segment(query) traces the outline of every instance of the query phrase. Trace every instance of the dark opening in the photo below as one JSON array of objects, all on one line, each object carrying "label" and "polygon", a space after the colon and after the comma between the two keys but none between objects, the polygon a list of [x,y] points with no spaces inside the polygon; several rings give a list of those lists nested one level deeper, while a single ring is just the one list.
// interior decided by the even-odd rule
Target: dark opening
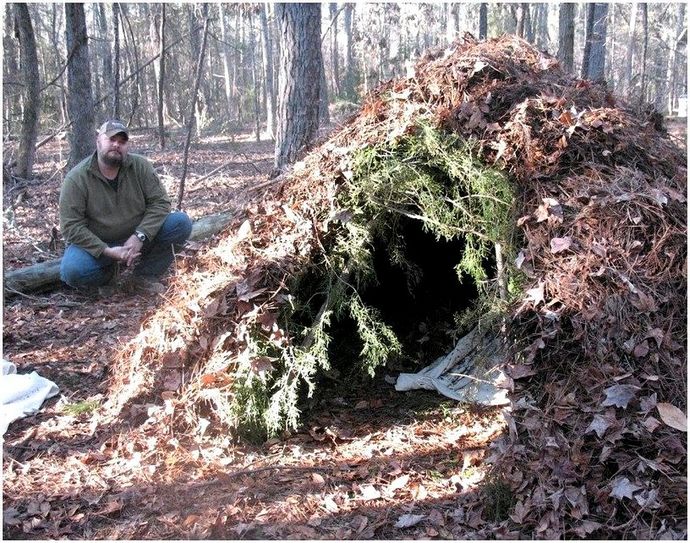
[{"label": "dark opening", "polygon": [[[397,370],[417,370],[431,362],[437,357],[449,351],[454,343],[455,315],[472,306],[478,295],[474,281],[468,276],[459,281],[455,268],[462,258],[465,240],[438,241],[433,234],[423,231],[420,221],[405,218],[400,222],[399,233],[405,238],[405,258],[418,267],[421,272],[421,279],[410,288],[405,270],[392,262],[385,243],[380,239],[376,239],[374,245],[374,268],[380,283],[368,287],[360,293],[365,304],[377,308],[385,322],[390,325],[403,345],[403,355],[397,359],[389,361],[389,368]],[[351,367],[359,355],[361,344],[353,324],[349,318],[332,324],[331,334],[330,358],[335,367],[342,370],[346,365]]]}]

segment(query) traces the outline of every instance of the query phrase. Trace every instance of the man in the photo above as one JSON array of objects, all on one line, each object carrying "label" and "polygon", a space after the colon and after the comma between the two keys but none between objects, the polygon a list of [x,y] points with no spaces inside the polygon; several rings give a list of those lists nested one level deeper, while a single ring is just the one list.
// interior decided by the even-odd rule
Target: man
[{"label": "man", "polygon": [[189,237],[192,227],[190,218],[183,212],[171,212],[170,200],[151,163],[143,156],[128,153],[129,131],[121,121],[108,120],[97,131],[96,152],[79,163],[66,176],[61,190],[59,204],[61,230],[68,245],[61,263],[61,279],[72,287],[99,287],[114,280],[119,264],[134,266],[132,276],[135,285],[147,290],[159,291],[163,288],[156,280],[168,269],[174,258],[174,250],[181,247]]}]

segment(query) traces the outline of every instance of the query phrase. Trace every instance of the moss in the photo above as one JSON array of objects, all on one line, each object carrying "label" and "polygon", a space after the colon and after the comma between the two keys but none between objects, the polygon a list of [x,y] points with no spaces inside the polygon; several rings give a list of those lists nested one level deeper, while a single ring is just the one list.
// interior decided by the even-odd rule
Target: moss
[{"label": "moss", "polygon": [[515,496],[509,485],[500,478],[492,477],[485,482],[482,488],[482,492],[484,496],[484,519],[490,522],[501,522],[507,519],[515,504]]}]

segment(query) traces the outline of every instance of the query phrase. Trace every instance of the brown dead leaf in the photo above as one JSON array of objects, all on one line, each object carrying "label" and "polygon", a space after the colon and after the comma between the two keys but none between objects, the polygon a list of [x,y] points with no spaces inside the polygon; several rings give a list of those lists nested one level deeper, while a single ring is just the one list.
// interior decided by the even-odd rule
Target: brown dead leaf
[{"label": "brown dead leaf", "polygon": [[353,518],[351,525],[352,527],[358,535],[360,533],[367,527],[369,521],[368,517],[362,515],[358,515]]},{"label": "brown dead leaf", "polygon": [[358,487],[363,500],[367,501],[379,499],[381,498],[381,493],[372,485],[362,485]]},{"label": "brown dead leaf", "polygon": [[635,346],[633,351],[633,355],[637,358],[643,358],[649,354],[649,345],[646,339]]},{"label": "brown dead leaf", "polygon": [[642,423],[645,428],[651,433],[653,433],[660,425],[661,427],[661,422],[655,418],[650,416],[646,418],[644,422]]},{"label": "brown dead leaf", "polygon": [[634,397],[639,389],[639,387],[632,385],[614,385],[604,390],[606,397],[601,406],[614,406],[623,408],[627,408],[628,404]]},{"label": "brown dead leaf", "polygon": [[669,403],[658,403],[657,408],[662,421],[668,426],[683,432],[687,432],[687,418],[685,413],[675,406]]},{"label": "brown dead leaf", "polygon": [[572,245],[573,241],[570,235],[562,238],[556,237],[551,239],[550,244],[550,249],[552,254],[557,254],[564,251],[568,250]]},{"label": "brown dead leaf", "polygon": [[408,484],[410,476],[406,474],[395,479],[388,485],[387,490],[391,495],[397,490],[404,488]]},{"label": "brown dead leaf", "polygon": [[627,477],[620,477],[615,479],[612,485],[612,489],[609,495],[614,498],[621,500],[625,498],[633,499],[633,494],[637,491],[642,489],[643,487],[631,482]]},{"label": "brown dead leaf", "polygon": [[318,473],[312,473],[312,483],[318,487],[324,487],[326,483],[324,477]]}]

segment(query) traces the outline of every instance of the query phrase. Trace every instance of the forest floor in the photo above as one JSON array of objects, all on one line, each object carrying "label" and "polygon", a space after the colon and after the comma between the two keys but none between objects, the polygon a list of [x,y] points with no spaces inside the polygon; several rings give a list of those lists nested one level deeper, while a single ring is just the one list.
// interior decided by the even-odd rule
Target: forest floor
[{"label": "forest floor", "polygon": [[[53,291],[4,299],[3,357],[17,365],[19,374],[34,371],[58,384],[60,392],[35,415],[13,422],[3,438],[3,530],[5,539],[200,539],[372,539],[516,537],[490,531],[493,517],[507,515],[499,488],[489,496],[479,486],[486,475],[491,443],[504,432],[505,424],[499,408],[465,407],[429,392],[397,393],[383,376],[368,382],[334,385],[313,401],[300,430],[260,444],[250,444],[201,430],[195,435],[180,435],[135,422],[147,418],[133,412],[130,426],[114,425],[99,410],[108,395],[107,379],[119,349],[136,336],[143,323],[166,298],[118,292],[109,297],[99,297],[60,287]],[[4,267],[9,270],[60,257],[63,247],[58,237],[58,196],[67,154],[67,142],[56,139],[39,149],[34,179],[4,183]],[[247,134],[237,138],[207,137],[192,147],[182,208],[194,219],[218,212],[240,210],[252,201],[251,187],[265,181],[272,167],[273,144]],[[182,134],[173,134],[165,152],[158,151],[154,132],[134,132],[130,150],[150,157],[175,201],[182,167]],[[189,244],[184,256],[190,258],[214,242],[210,239]],[[486,500],[482,519],[473,504]],[[11,160],[13,147],[5,145],[5,162]],[[223,165],[214,175],[203,177]]]}]

